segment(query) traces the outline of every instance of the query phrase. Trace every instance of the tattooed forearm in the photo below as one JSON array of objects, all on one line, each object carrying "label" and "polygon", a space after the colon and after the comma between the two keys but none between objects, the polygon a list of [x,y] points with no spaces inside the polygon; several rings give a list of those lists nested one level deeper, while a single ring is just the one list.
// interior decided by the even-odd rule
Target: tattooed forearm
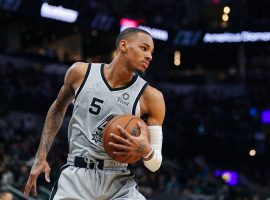
[{"label": "tattooed forearm", "polygon": [[[36,163],[40,160],[46,159],[48,153],[52,145],[54,139],[62,124],[65,113],[68,106],[74,97],[74,91],[72,87],[69,84],[65,83],[63,87],[61,89],[56,100],[52,105],[50,108],[46,117],[45,124],[42,133],[41,139],[38,150],[36,156]],[[65,82],[69,82],[66,79]]]},{"label": "tattooed forearm", "polygon": [[46,158],[47,155],[52,145],[54,138],[61,126],[64,117],[64,113],[66,113],[61,111],[56,111],[55,107],[55,103],[54,103],[49,110],[46,118],[45,123],[42,134],[41,139],[38,150],[36,156],[36,158]]}]

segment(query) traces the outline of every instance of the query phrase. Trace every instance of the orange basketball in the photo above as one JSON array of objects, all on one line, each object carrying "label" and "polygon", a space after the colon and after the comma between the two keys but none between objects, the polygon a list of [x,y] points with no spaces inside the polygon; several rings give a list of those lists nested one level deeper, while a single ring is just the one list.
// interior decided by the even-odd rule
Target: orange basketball
[{"label": "orange basketball", "polygon": [[[129,115],[125,114],[126,115],[120,115],[116,116],[109,121],[105,127],[103,133],[103,143],[105,150],[110,157],[115,160],[122,163],[133,163],[139,160],[142,157],[140,157],[136,155],[129,155],[125,156],[121,155],[114,155],[113,152],[118,150],[111,146],[109,146],[109,142],[113,142],[116,143],[118,142],[110,136],[110,133],[113,133],[117,135],[125,138],[125,137],[116,126],[119,125],[132,135],[135,136],[139,136],[140,134],[140,130],[137,124],[139,120],[142,124],[146,123],[140,118],[133,115]],[[147,130],[148,142],[150,139],[150,134],[148,128]]]}]

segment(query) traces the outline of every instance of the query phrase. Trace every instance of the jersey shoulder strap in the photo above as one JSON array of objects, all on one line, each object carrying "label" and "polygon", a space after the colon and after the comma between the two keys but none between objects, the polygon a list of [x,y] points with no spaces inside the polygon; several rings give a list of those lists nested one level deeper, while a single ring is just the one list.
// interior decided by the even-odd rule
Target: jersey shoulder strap
[{"label": "jersey shoulder strap", "polygon": [[85,84],[85,82],[86,82],[89,75],[91,69],[91,65],[93,64],[89,63],[87,69],[87,70],[82,83],[77,91],[75,95],[75,102],[77,98],[82,89]]}]

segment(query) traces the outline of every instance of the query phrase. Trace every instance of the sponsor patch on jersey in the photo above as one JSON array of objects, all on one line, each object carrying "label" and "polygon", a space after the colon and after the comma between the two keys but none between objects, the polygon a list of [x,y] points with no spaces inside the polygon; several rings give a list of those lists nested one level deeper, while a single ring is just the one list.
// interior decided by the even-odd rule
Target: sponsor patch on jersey
[{"label": "sponsor patch on jersey", "polygon": [[129,99],[129,94],[127,93],[123,93],[121,97],[117,97],[117,103],[126,107],[128,107],[130,102],[126,101]]},{"label": "sponsor patch on jersey", "polygon": [[123,97],[124,100],[128,100],[129,98],[129,94],[127,93],[123,93],[122,97]]}]

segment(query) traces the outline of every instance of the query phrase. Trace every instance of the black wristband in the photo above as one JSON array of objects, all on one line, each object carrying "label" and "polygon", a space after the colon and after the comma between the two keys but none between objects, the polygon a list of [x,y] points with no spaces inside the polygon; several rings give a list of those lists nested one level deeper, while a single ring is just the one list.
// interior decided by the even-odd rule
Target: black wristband
[{"label": "black wristband", "polygon": [[154,150],[155,149],[153,149],[150,155],[151,156],[146,157],[148,158],[143,158],[144,161],[148,161],[152,159],[154,156],[154,152],[155,154]]}]

